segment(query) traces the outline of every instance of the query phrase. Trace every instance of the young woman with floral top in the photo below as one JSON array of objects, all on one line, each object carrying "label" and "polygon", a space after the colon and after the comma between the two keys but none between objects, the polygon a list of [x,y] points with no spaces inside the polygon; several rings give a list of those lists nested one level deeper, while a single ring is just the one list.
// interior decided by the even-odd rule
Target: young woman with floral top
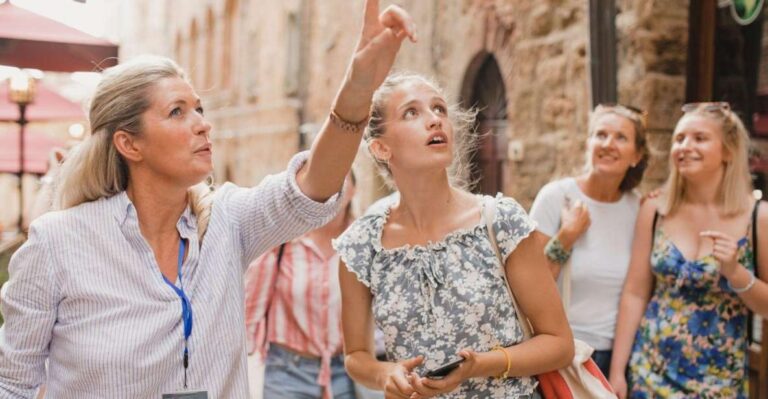
[{"label": "young woman with floral top", "polygon": [[[355,380],[369,387],[385,391],[388,398],[536,398],[536,380],[530,376],[565,366],[574,357],[572,336],[543,252],[547,237],[535,230],[535,224],[512,198],[476,196],[460,188],[449,171],[451,164],[464,158],[462,140],[470,138],[466,131],[474,116],[449,105],[437,85],[418,75],[401,74],[389,77],[374,96],[372,115],[366,134],[370,152],[387,177],[391,177],[402,198],[398,204],[359,219],[334,243],[343,262],[340,272],[347,371]],[[483,207],[492,202],[496,209],[493,229],[504,264],[503,270],[523,312],[528,316],[536,335],[525,342],[484,218]],[[465,361],[442,380],[425,378],[423,373],[458,355]],[[377,361],[372,347],[374,322],[384,332],[387,361]]]}]

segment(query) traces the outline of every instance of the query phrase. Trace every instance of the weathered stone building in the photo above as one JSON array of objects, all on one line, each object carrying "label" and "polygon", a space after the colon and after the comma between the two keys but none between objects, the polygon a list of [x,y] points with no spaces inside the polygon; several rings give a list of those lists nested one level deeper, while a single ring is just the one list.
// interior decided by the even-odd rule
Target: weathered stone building
[{"label": "weathered stone building", "polygon": [[[588,113],[595,101],[616,100],[648,110],[652,144],[657,154],[644,188],[660,183],[665,175],[669,135],[686,100],[735,99],[737,109],[756,112],[757,92],[768,93],[766,55],[761,60],[750,55],[750,48],[732,49],[734,43],[757,42],[757,51],[768,42],[760,18],[748,28],[734,27],[727,9],[717,9],[714,0],[691,1],[681,0],[413,0],[398,2],[415,17],[420,35],[419,43],[404,45],[395,67],[435,76],[456,100],[481,107],[481,130],[493,130],[477,157],[484,191],[502,191],[529,205],[540,187],[554,177],[576,173],[583,163]],[[279,2],[248,0],[135,0],[122,2],[120,14],[128,24],[121,27],[121,58],[149,52],[173,56],[188,70],[214,124],[216,178],[246,185],[258,182],[264,175],[282,169],[288,159],[323,122],[352,52],[361,19],[363,0],[287,0]],[[361,190],[364,205],[383,192],[380,179],[363,179]],[[362,161],[363,178],[374,175],[370,165]],[[723,74],[734,63],[731,73],[741,74],[741,80]],[[763,72],[758,87],[757,70]]]}]

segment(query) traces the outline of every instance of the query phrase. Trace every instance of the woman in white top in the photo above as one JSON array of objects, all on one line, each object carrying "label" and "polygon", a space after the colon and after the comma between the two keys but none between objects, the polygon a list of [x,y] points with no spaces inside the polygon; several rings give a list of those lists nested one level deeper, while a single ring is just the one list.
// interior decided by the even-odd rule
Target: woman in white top
[{"label": "woman in white top", "polygon": [[589,344],[596,349],[592,357],[607,377],[609,370],[614,331],[622,285],[628,269],[635,221],[639,207],[639,196],[632,190],[640,183],[649,155],[646,140],[644,114],[639,110],[621,105],[598,105],[590,117],[586,156],[587,164],[585,174],[550,182],[541,189],[531,209],[531,217],[538,222],[540,230],[551,237],[545,249],[553,275],[558,278],[564,265],[571,267],[570,296],[566,286],[560,291],[568,300],[567,316],[575,337]]},{"label": "woman in white top", "polygon": [[329,220],[338,209],[338,195],[359,145],[373,93],[386,76],[405,37],[415,38],[412,20],[403,10],[392,6],[379,15],[377,0],[366,1],[364,24],[349,70],[311,152],[295,155],[286,172],[266,179],[261,185],[247,189],[228,184],[213,192],[203,182],[212,172],[211,126],[203,115],[202,102],[177,65],[167,58],[143,57],[107,70],[92,101],[89,117],[93,134],[68,157],[60,173],[54,206],[61,210],[45,214],[31,225],[29,239],[11,260],[9,281],[3,292],[2,309],[6,323],[0,330],[0,398],[30,398],[44,380],[51,398],[245,398],[248,394],[243,312],[243,270],[258,254]]}]

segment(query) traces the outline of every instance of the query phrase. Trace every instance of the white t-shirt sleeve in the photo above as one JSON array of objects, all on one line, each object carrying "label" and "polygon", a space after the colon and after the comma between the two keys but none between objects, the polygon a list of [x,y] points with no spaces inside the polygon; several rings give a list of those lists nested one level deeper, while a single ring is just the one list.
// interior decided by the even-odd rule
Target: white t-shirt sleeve
[{"label": "white t-shirt sleeve", "polygon": [[549,236],[554,236],[560,228],[560,214],[564,199],[565,194],[565,190],[563,186],[564,180],[558,180],[547,184],[540,190],[535,199],[530,212],[530,217],[537,222],[539,231]]}]

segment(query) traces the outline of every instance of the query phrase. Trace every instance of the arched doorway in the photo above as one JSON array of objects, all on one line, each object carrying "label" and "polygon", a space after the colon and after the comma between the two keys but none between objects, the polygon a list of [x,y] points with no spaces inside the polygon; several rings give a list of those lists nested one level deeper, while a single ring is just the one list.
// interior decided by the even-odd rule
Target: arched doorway
[{"label": "arched doorway", "polygon": [[471,181],[475,182],[472,191],[478,193],[482,193],[494,195],[503,191],[503,169],[507,151],[507,102],[505,85],[496,59],[492,54],[484,52],[476,57],[469,67],[465,76],[462,94],[465,106],[476,107],[479,111],[476,124],[476,130],[479,141],[477,151],[471,156]]}]

